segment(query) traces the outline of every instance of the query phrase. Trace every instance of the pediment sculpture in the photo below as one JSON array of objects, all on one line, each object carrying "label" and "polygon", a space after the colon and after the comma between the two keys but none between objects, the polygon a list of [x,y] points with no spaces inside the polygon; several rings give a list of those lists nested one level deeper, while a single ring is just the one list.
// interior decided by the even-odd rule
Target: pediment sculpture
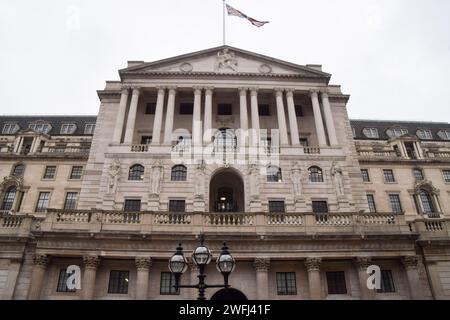
[{"label": "pediment sculpture", "polygon": [[237,71],[238,63],[234,53],[225,48],[223,51],[219,51],[217,54],[217,58],[216,67],[217,70],[225,69],[229,69],[236,72]]}]

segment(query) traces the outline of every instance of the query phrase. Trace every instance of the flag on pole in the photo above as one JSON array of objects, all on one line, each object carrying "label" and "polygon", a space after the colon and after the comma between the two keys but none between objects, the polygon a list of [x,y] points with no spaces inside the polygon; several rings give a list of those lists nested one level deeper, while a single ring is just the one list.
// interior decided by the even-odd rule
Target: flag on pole
[{"label": "flag on pole", "polygon": [[226,4],[227,11],[229,16],[235,16],[246,19],[254,25],[258,27],[260,27],[266,24],[266,23],[270,23],[267,21],[259,21],[252,18],[246,15],[240,11],[230,6],[231,5]]}]

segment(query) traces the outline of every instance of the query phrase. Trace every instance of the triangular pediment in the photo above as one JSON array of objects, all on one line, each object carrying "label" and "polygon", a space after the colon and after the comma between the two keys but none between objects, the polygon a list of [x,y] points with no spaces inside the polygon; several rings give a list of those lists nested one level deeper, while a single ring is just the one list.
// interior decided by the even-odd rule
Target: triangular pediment
[{"label": "triangular pediment", "polygon": [[311,67],[298,65],[255,53],[228,46],[222,46],[214,48],[148,63],[141,63],[125,69],[120,70],[121,76],[136,74],[165,74],[169,73],[178,74],[208,74],[243,75],[280,76],[307,77],[329,79],[331,75]]}]

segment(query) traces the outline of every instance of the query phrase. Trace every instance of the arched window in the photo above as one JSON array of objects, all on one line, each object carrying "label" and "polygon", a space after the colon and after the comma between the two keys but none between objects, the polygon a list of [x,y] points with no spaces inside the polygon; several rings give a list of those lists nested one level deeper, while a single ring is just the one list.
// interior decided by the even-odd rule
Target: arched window
[{"label": "arched window", "polygon": [[137,181],[142,181],[144,178],[144,168],[142,165],[138,164],[137,164],[130,167],[129,172],[128,180]]},{"label": "arched window", "polygon": [[270,166],[268,167],[267,168],[267,182],[281,182],[282,180],[282,173],[281,168],[277,167],[278,166]]},{"label": "arched window", "polygon": [[434,205],[432,199],[430,195],[427,191],[423,190],[421,190],[419,194],[419,197],[422,204],[423,212],[427,214],[433,213],[435,212]]},{"label": "arched window", "polygon": [[324,182],[322,169],[316,166],[313,166],[308,169],[309,174],[309,178],[310,182]]},{"label": "arched window", "polygon": [[234,151],[236,148],[237,142],[237,138],[234,133],[232,129],[226,129],[222,128],[217,132],[214,138],[214,143],[216,150],[221,151]]},{"label": "arched window", "polygon": [[23,175],[25,169],[25,166],[22,164],[18,164],[14,167],[12,175],[18,177],[24,176]]},{"label": "arched window", "polygon": [[1,210],[11,210],[13,207],[14,202],[17,191],[17,190],[16,186],[12,186],[10,187],[9,187],[4,195],[1,207]]},{"label": "arched window", "polygon": [[187,168],[183,165],[177,165],[173,167],[171,173],[171,181],[186,181],[187,177]]}]

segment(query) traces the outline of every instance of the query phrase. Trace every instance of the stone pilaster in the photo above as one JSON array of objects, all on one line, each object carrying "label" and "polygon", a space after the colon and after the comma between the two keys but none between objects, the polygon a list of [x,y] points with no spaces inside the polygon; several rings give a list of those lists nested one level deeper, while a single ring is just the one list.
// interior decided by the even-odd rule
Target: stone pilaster
[{"label": "stone pilaster", "polygon": [[125,116],[127,107],[129,92],[129,88],[125,86],[122,90],[120,102],[117,114],[116,122],[113,137],[113,143],[119,144],[121,141],[123,128],[124,126]]},{"label": "stone pilaster", "polygon": [[152,266],[152,262],[151,258],[145,257],[136,257],[135,262],[137,271],[136,290],[136,299],[141,300],[148,300],[149,276],[149,272]]},{"label": "stone pilaster", "polygon": [[31,281],[27,298],[29,300],[38,300],[41,294],[43,282],[45,274],[49,261],[49,257],[44,254],[35,254],[33,257],[33,268],[31,277]]},{"label": "stone pilaster", "polygon": [[82,282],[81,297],[84,300],[92,300],[94,295],[95,286],[96,278],[96,274],[98,267],[100,263],[100,258],[97,256],[84,256],[83,259],[84,269],[84,273]]},{"label": "stone pilaster", "polygon": [[376,289],[371,290],[367,286],[367,281],[369,276],[370,276],[367,272],[368,267],[373,264],[370,257],[357,257],[354,263],[357,270],[359,280],[361,297],[362,300],[371,300],[375,298],[376,293]]},{"label": "stone pilaster", "polygon": [[334,122],[333,115],[332,113],[327,90],[323,90],[321,93],[323,109],[326,125],[330,143],[331,146],[335,146],[338,144],[336,132]]},{"label": "stone pilaster", "polygon": [[269,287],[268,274],[270,266],[270,258],[255,258],[253,265],[255,269],[256,273],[257,300],[269,300]]},{"label": "stone pilaster", "polygon": [[305,261],[305,265],[307,269],[308,273],[308,278],[310,297],[311,300],[319,300],[323,298],[322,287],[321,283],[320,270],[321,262],[322,262],[321,258],[307,258]]},{"label": "stone pilaster", "polygon": [[418,256],[406,256],[401,259],[406,271],[408,282],[410,290],[411,299],[415,300],[419,300],[423,299],[423,289],[420,280],[419,272],[418,268],[419,258]]}]

